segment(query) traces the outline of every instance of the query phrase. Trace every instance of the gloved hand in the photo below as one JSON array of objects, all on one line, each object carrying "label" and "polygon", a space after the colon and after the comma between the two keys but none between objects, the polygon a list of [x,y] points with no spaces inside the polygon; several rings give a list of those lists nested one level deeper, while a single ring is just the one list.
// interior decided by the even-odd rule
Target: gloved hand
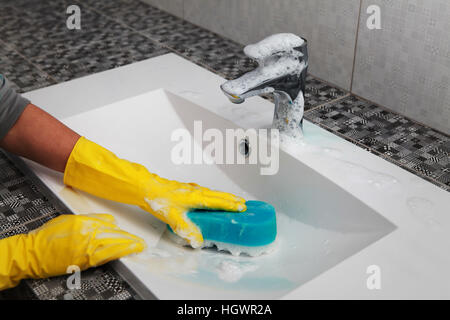
[{"label": "gloved hand", "polygon": [[124,203],[136,205],[149,212],[170,226],[175,233],[184,238],[194,247],[199,247],[203,242],[203,238],[199,228],[187,218],[186,212],[193,208],[206,209],[214,209],[230,211],[246,211],[245,200],[228,193],[215,191],[190,183],[182,183],[165,179],[149,172],[144,166],[121,159],[106,149],[82,137],[77,142],[68,160],[64,174],[64,183],[68,185],[99,197]]},{"label": "gloved hand", "polygon": [[43,278],[66,274],[67,268],[72,265],[78,266],[81,270],[100,265],[133,253],[141,252],[145,247],[145,242],[140,238],[121,230],[115,225],[113,216],[105,214],[95,214],[91,215],[62,215],[53,219],[42,226],[26,234],[21,234],[0,240],[0,290],[14,287],[24,278]]}]

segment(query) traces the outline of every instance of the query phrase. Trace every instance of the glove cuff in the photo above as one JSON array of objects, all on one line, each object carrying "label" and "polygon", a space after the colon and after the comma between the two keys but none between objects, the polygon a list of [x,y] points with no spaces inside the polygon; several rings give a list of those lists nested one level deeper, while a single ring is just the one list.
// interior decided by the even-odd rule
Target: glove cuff
[{"label": "glove cuff", "polygon": [[64,183],[69,186],[76,188],[99,197],[124,203],[141,206],[145,204],[144,200],[145,196],[146,186],[151,178],[151,174],[144,166],[119,158],[113,153],[97,144],[81,136],[75,145],[68,159],[64,173]]},{"label": "glove cuff", "polygon": [[29,249],[26,242],[27,235],[20,234],[6,238],[7,239],[0,240],[0,251],[2,255],[0,262],[0,291],[9,288],[15,287],[22,279],[31,277],[34,275],[28,273],[29,267]]}]

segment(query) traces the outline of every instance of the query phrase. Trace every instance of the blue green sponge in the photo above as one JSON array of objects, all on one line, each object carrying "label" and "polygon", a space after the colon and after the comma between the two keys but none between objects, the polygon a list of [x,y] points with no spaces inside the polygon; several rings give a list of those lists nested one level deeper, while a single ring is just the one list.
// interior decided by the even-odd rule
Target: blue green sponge
[{"label": "blue green sponge", "polygon": [[202,210],[198,209],[187,212],[187,217],[200,228],[206,244],[227,244],[245,247],[260,247],[270,245],[276,238],[277,233],[276,218],[276,213],[274,207],[267,203],[260,201],[246,201],[247,210],[241,213],[212,210]]}]

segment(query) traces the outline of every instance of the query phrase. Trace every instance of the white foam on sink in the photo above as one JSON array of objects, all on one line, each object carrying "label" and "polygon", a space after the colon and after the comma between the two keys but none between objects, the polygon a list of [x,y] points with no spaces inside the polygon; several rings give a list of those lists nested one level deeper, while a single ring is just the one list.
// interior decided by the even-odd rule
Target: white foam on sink
[{"label": "white foam on sink", "polygon": [[357,163],[342,159],[344,155],[341,151],[337,149],[310,143],[304,140],[293,139],[293,138],[285,135],[281,135],[281,148],[286,152],[300,160],[305,153],[309,153],[327,159],[336,166],[337,172],[339,172],[343,179],[350,180],[355,183],[368,185],[373,188],[381,190],[388,187],[400,188],[401,184],[396,178],[391,175],[375,171]]},{"label": "white foam on sink", "polygon": [[[246,255],[251,257],[255,257],[260,256],[264,254],[269,254],[275,250],[277,246],[277,240],[272,243],[264,246],[245,246],[228,243],[213,241],[204,240],[203,244],[195,249],[215,248],[219,251],[224,251],[229,253],[235,256]],[[184,239],[169,231],[166,231],[169,238],[177,244],[181,246],[189,246],[188,242]]]},{"label": "white foam on sink", "polygon": [[256,271],[258,268],[258,266],[250,262],[240,262],[229,259],[227,260],[222,260],[216,267],[217,273],[220,279],[229,282],[237,282],[247,273]]}]

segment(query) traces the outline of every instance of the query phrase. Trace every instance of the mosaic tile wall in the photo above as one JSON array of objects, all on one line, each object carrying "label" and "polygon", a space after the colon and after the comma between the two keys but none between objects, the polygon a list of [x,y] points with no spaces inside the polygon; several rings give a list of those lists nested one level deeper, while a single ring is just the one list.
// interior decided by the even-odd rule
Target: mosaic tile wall
[{"label": "mosaic tile wall", "polygon": [[[54,0],[0,0],[0,71],[10,79],[18,91],[25,92],[146,59],[169,52],[173,52],[228,79],[234,78],[256,66],[242,52],[242,46],[149,5],[137,0],[84,0],[80,1]],[[309,74],[307,79],[305,117],[329,131],[421,177],[445,190],[450,191],[450,137],[379,106],[374,105]],[[4,154],[0,152],[0,238],[30,231],[62,213],[66,213],[58,201],[29,173],[20,168]],[[82,292],[68,292],[65,288],[65,277],[57,277],[52,279],[23,281],[18,288],[0,293],[0,298],[61,299],[67,298],[82,299],[135,299],[139,296],[113,268],[107,266],[87,271]],[[82,31],[68,30],[65,26],[67,4],[78,3],[82,11]]]}]

